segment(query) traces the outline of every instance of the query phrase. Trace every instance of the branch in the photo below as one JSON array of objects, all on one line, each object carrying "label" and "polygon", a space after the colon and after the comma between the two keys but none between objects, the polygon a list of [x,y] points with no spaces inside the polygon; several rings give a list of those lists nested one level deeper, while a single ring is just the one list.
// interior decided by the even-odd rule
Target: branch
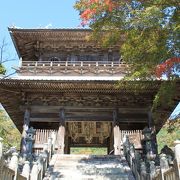
[{"label": "branch", "polygon": [[5,56],[7,48],[6,50],[7,45],[8,47],[8,42],[7,44],[5,37],[4,39],[3,37],[2,42],[0,45],[0,64],[2,64],[9,61],[14,61],[17,59],[15,58],[8,58],[7,55]]},{"label": "branch", "polygon": [[15,58],[13,59],[7,59],[3,61],[0,62],[2,64],[6,62],[13,61],[17,60]]}]

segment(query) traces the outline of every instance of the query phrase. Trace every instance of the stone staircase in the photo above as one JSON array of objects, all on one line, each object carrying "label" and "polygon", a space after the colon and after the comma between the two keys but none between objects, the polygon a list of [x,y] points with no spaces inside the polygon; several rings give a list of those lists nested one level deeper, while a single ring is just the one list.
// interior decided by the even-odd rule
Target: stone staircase
[{"label": "stone staircase", "polygon": [[132,173],[124,157],[117,156],[113,155],[95,156],[97,155],[65,155],[55,154],[52,158],[50,165],[46,173],[44,180],[76,180],[134,180],[133,174]]}]

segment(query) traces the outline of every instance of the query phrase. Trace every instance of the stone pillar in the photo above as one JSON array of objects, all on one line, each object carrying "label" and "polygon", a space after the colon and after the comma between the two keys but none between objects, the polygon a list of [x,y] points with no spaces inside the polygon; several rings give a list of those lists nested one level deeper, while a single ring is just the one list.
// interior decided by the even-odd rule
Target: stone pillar
[{"label": "stone pillar", "polygon": [[176,175],[177,179],[180,178],[180,140],[176,140],[175,142],[174,140],[175,149],[174,147],[175,158],[177,165],[177,170]]},{"label": "stone pillar", "polygon": [[61,109],[60,112],[60,122],[59,127],[57,141],[58,139],[58,153],[60,154],[64,154],[64,148],[65,144],[64,146],[65,142],[64,143],[65,139],[65,116],[64,109]]},{"label": "stone pillar", "polygon": [[175,149],[174,147],[175,158],[180,165],[180,140],[175,140],[177,141],[174,141]]},{"label": "stone pillar", "polygon": [[33,164],[31,172],[30,180],[38,180],[38,170],[39,172],[38,167],[38,163],[37,162],[33,162]]},{"label": "stone pillar", "polygon": [[26,109],[24,116],[23,131],[22,132],[21,147],[21,152],[24,153],[26,152],[26,137],[29,126],[30,120],[30,110],[28,109]]},{"label": "stone pillar", "polygon": [[119,126],[117,124],[118,116],[117,118],[118,114],[118,112],[119,111],[115,110],[113,112],[113,118],[114,126],[113,130],[114,134],[114,155],[120,155],[121,153],[121,134]]},{"label": "stone pillar", "polygon": [[28,179],[26,180],[29,180],[30,172],[30,162],[29,161],[25,161],[22,171],[22,175]]},{"label": "stone pillar", "polygon": [[17,175],[18,163],[18,153],[14,152],[12,155],[12,156],[11,160],[9,164],[9,168],[13,170],[14,172],[15,170],[15,175],[14,179],[16,179]]}]

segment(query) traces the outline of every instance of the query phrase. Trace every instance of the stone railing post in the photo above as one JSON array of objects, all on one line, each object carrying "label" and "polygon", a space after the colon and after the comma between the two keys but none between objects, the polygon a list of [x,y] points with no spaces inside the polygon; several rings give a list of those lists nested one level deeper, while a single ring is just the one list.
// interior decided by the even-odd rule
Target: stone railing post
[{"label": "stone railing post", "polygon": [[44,168],[44,164],[42,163],[44,163],[43,159],[43,155],[41,154],[40,153],[38,160],[38,168],[40,172],[40,179],[44,179],[43,178],[45,172],[43,171],[45,171]]},{"label": "stone railing post", "polygon": [[9,164],[9,168],[12,168],[10,169],[15,170],[17,168],[18,162],[18,153],[14,152],[12,155],[12,157]]},{"label": "stone railing post", "polygon": [[51,158],[52,154],[52,138],[50,136],[48,139],[48,148],[49,158]]},{"label": "stone railing post", "polygon": [[155,162],[154,161],[150,161],[149,163],[150,167],[149,166],[150,170],[150,176],[152,180],[154,178],[156,173],[156,169]]},{"label": "stone railing post", "polygon": [[39,174],[38,163],[37,162],[33,162],[33,166],[31,171],[30,180],[38,180],[38,172]]},{"label": "stone railing post", "polygon": [[49,163],[48,159],[49,160],[48,146],[48,143],[44,143],[43,150],[43,155],[44,161],[43,165],[45,170],[46,170]]},{"label": "stone railing post", "polygon": [[176,166],[177,170],[176,174],[177,178],[180,178],[180,140],[175,140],[177,141],[174,141],[175,148],[174,149],[175,156],[175,160],[177,164]]},{"label": "stone railing post", "polygon": [[126,134],[123,138],[123,151],[126,158],[127,158],[127,156],[129,152],[129,148],[130,144],[129,139],[127,135]]},{"label": "stone railing post", "polygon": [[18,153],[16,152],[15,151],[12,155],[12,157],[9,164],[9,168],[13,170],[15,173],[14,180],[16,180],[17,175],[18,163]]},{"label": "stone railing post", "polygon": [[169,168],[168,159],[167,161],[166,154],[161,154],[160,157],[160,163],[161,169],[164,169],[165,170]]},{"label": "stone railing post", "polygon": [[164,173],[169,167],[168,161],[166,157],[166,154],[161,154],[160,157],[160,163],[162,178],[162,180],[164,180]]},{"label": "stone railing post", "polygon": [[175,156],[175,158],[179,164],[180,162],[180,140],[175,140],[177,141],[174,141],[175,146],[174,150]]},{"label": "stone railing post", "polygon": [[140,174],[141,180],[146,180],[146,167],[145,162],[141,162],[140,167]]},{"label": "stone railing post", "polygon": [[129,152],[132,158],[134,159],[135,157],[135,149],[133,144],[131,143],[130,142],[129,151]]},{"label": "stone railing post", "polygon": [[28,179],[26,180],[29,180],[30,172],[30,162],[29,161],[25,161],[24,164],[22,171],[22,175]]}]

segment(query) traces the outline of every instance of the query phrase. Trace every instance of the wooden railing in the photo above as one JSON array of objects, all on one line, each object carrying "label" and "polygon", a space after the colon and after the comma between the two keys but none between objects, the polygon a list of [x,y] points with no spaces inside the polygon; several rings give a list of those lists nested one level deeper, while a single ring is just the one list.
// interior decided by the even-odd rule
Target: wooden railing
[{"label": "wooden railing", "polygon": [[123,138],[126,134],[128,136],[130,143],[134,143],[133,144],[136,150],[137,149],[142,149],[141,142],[144,137],[143,133],[142,135],[142,130],[120,130],[121,134],[121,140],[123,143]]},{"label": "wooden railing", "polygon": [[86,74],[86,75],[91,74],[97,75],[102,73],[105,74],[112,74],[110,75],[117,74],[127,74],[129,70],[129,66],[126,64],[122,62],[116,61],[113,62],[109,61],[73,61],[75,62],[67,61],[53,61],[55,62],[49,61],[22,61],[21,68],[20,66],[18,72],[20,73],[39,74],[55,74],[53,75],[60,74],[68,74],[77,75],[77,74],[81,75]]},{"label": "wooden railing", "polygon": [[124,65],[127,65],[123,62],[117,61],[22,61],[22,67],[25,66],[49,66],[47,67],[52,66],[61,66],[66,67],[70,66],[75,67],[75,66],[79,67],[88,66],[88,67],[93,66],[91,67],[104,66],[114,67],[122,65],[126,66]]},{"label": "wooden railing", "polygon": [[36,129],[35,132],[34,140],[33,152],[37,154],[41,152],[43,150],[44,144],[44,143],[48,142],[48,138],[51,136],[53,136],[53,143],[55,147],[53,147],[54,151],[56,148],[56,138],[58,130],[52,129]]}]

